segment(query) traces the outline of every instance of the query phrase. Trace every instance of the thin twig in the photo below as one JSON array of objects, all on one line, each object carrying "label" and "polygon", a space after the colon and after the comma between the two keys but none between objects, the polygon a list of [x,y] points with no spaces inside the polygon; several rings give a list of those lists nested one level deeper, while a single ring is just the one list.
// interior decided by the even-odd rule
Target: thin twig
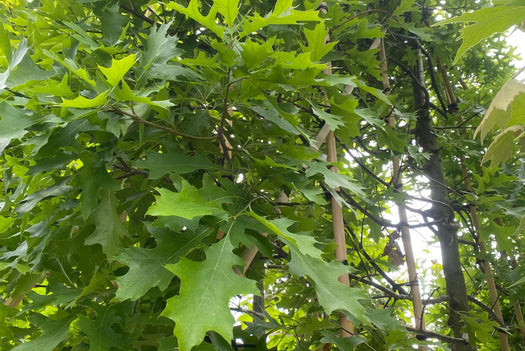
[{"label": "thin twig", "polygon": [[125,115],[130,117],[137,122],[169,133],[187,138],[197,140],[213,140],[219,137],[218,135],[207,137],[196,136],[187,134],[176,130],[177,129],[167,127],[141,118],[135,114],[113,107],[113,111],[118,113],[122,115]]}]

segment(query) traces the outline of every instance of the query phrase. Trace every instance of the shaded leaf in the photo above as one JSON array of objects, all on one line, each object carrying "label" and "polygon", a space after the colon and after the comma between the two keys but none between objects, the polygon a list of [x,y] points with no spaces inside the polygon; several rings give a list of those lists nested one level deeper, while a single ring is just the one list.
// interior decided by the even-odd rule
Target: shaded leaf
[{"label": "shaded leaf", "polygon": [[95,226],[93,233],[88,236],[85,241],[85,245],[93,245],[97,244],[101,245],[104,252],[108,257],[113,257],[121,250],[121,241],[120,237],[126,233],[126,230],[117,211],[117,200],[109,189],[101,192],[102,198],[97,208],[93,211],[88,219],[88,223]]},{"label": "shaded leaf", "polygon": [[13,107],[7,101],[2,101],[0,104],[0,138],[7,138],[11,139],[23,137],[26,133],[25,128],[29,127],[40,122],[46,118],[45,116],[38,116],[31,113],[25,113]]},{"label": "shaded leaf", "polygon": [[162,291],[167,287],[174,275],[163,266],[169,263],[174,263],[191,250],[199,245],[203,239],[209,235],[210,231],[203,230],[197,233],[178,233],[150,228],[157,242],[156,248],[150,249],[135,247],[125,249],[119,256],[115,257],[115,259],[129,266],[129,271],[124,275],[115,279],[119,287],[115,297],[118,301],[127,299],[136,300],[145,294],[153,287],[157,287]]},{"label": "shaded leaf", "polygon": [[192,172],[198,170],[211,170],[215,169],[218,170],[223,168],[216,165],[202,155],[198,154],[191,156],[179,150],[174,150],[167,153],[148,153],[145,160],[139,160],[135,162],[135,166],[142,168],[149,169],[149,174],[150,178],[155,179],[159,178],[170,172],[177,174],[183,174]]},{"label": "shaded leaf", "polygon": [[42,334],[33,340],[19,345],[13,348],[12,351],[52,351],[68,336],[70,319],[53,320],[48,318],[39,318],[35,324],[42,328]]}]

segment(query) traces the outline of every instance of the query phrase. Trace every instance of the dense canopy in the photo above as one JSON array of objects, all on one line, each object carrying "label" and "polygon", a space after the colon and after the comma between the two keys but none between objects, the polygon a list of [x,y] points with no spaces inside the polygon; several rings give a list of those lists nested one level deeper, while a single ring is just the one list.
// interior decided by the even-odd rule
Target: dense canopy
[{"label": "dense canopy", "polygon": [[[4,0],[0,6],[0,181],[3,190],[0,211],[0,350],[83,350],[102,351],[127,350],[414,350],[525,350],[525,324],[522,316],[525,293],[525,168],[523,164],[525,104],[525,84],[513,78],[517,71],[502,33],[511,28],[523,29],[525,6],[522,1],[350,0],[329,1],[177,0]],[[441,258],[426,248],[438,242]]]}]

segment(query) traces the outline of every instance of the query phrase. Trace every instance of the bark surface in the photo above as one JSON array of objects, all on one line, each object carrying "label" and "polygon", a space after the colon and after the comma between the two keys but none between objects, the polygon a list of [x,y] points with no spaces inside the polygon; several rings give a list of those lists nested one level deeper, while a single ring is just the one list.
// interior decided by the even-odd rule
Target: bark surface
[{"label": "bark surface", "polygon": [[[468,302],[465,282],[461,266],[457,234],[457,226],[454,220],[454,214],[446,185],[437,137],[434,133],[432,120],[427,99],[428,93],[425,88],[424,70],[421,53],[418,49],[418,58],[414,67],[414,80],[418,78],[419,82],[413,81],[415,105],[417,114],[416,135],[417,140],[423,151],[430,154],[430,158],[426,163],[423,170],[429,182],[433,204],[432,213],[434,219],[440,221],[437,227],[437,233],[440,243],[446,288],[449,299],[449,318],[448,323],[452,330],[455,338],[462,338],[466,336],[464,323],[461,318],[461,313],[468,311]],[[451,348],[455,351],[473,350],[472,346],[468,343],[452,343]]]}]

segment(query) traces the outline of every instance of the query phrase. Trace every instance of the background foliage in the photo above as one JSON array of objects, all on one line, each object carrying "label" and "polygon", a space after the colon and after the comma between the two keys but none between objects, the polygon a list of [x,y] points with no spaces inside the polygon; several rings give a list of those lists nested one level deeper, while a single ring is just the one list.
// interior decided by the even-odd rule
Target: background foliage
[{"label": "background foliage", "polygon": [[[407,330],[411,322],[411,304],[403,268],[394,262],[395,231],[400,225],[390,214],[396,201],[408,200],[412,226],[435,228],[422,201],[430,202],[424,166],[429,156],[417,143],[413,67],[418,61],[417,50],[424,51],[427,97],[460,240],[461,263],[471,304],[461,318],[471,332],[470,347],[482,350],[498,349],[497,331],[508,333],[513,349],[524,348],[516,312],[524,292],[523,195],[524,168],[519,152],[510,152],[523,131],[523,90],[514,87],[515,97],[498,110],[508,114],[508,123],[479,122],[496,93],[513,74],[512,55],[500,36],[473,46],[492,33],[462,28],[463,46],[456,38],[461,20],[488,27],[488,11],[508,11],[514,15],[498,29],[502,31],[525,18],[520,1],[500,1],[499,7],[481,9],[489,1],[381,1],[328,1],[320,6],[320,1],[146,1],[8,0],[1,5],[0,26],[0,141],[3,195],[0,212],[0,285],[4,303],[0,305],[1,350],[224,350],[239,349],[278,350],[338,349],[345,350],[412,350],[415,344],[438,350],[449,348],[445,283],[439,262],[422,273],[427,331]],[[349,265],[335,261],[329,198],[333,197],[343,206]],[[478,266],[485,259],[493,265],[505,322],[495,321],[483,273]],[[314,138],[325,123],[336,133],[340,160],[336,174]],[[512,134],[505,141],[505,157],[491,156],[472,135],[479,125],[483,138],[492,138],[494,123]],[[377,49],[368,50],[375,38],[384,38],[392,93],[383,90]],[[394,190],[391,167],[393,155],[401,158],[406,195]],[[444,103],[444,76],[437,73],[443,67],[459,101],[455,107]],[[355,335],[341,339],[338,317],[341,312],[355,324]],[[476,233],[467,208],[472,205],[480,212],[482,228]],[[255,247],[259,253],[248,267],[241,258],[244,251]],[[434,27],[437,18],[452,18],[474,9],[480,10]],[[339,275],[351,273],[351,288],[337,282]],[[397,128],[389,128],[384,120],[392,113],[397,117]],[[472,190],[465,189],[463,167],[472,183]],[[480,254],[479,240],[486,242],[487,255]],[[324,71],[331,61],[332,73]]]}]

